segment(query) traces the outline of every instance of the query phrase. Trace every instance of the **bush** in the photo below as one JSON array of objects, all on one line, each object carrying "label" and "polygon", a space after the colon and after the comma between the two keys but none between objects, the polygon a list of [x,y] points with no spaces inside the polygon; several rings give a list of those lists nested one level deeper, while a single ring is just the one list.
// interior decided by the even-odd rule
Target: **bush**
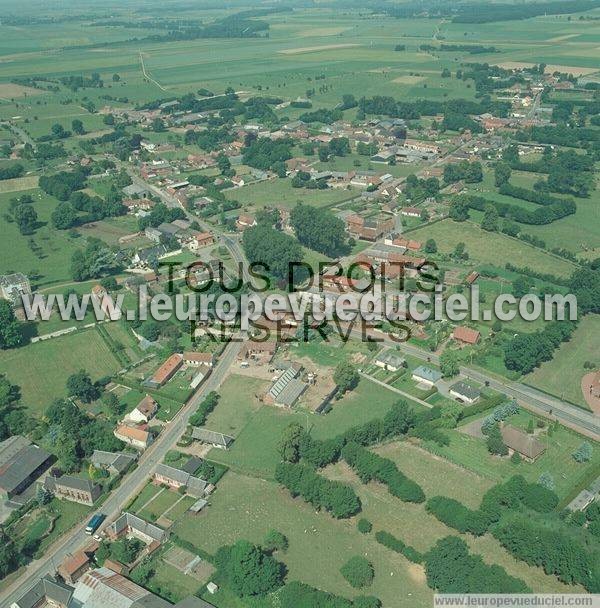
[{"label": "bush", "polygon": [[372,523],[368,520],[364,518],[361,518],[357,524],[357,530],[363,534],[367,534],[371,532],[372,528]]},{"label": "bush", "polygon": [[385,531],[378,531],[375,535],[377,542],[390,549],[405,556],[410,561],[414,563],[422,563],[423,559],[423,555],[418,551],[395,537],[391,534]]},{"label": "bush", "polygon": [[365,587],[371,585],[374,577],[374,570],[372,565],[368,560],[361,556],[356,556],[351,558],[341,567],[340,571],[342,575],[352,587],[360,589]]}]

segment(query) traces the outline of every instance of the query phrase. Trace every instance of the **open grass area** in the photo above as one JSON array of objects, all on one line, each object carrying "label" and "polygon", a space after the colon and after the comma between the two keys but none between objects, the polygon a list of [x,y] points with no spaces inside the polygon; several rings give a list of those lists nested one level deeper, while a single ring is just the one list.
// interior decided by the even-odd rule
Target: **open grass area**
[{"label": "open grass area", "polygon": [[431,238],[436,241],[439,253],[450,254],[458,243],[464,243],[469,256],[469,264],[495,264],[503,267],[508,262],[519,267],[527,266],[536,272],[554,274],[558,276],[569,276],[575,268],[573,264],[565,260],[556,257],[518,240],[499,233],[492,233],[484,231],[476,224],[470,221],[460,223],[447,219],[410,232],[410,237],[424,242]]},{"label": "open grass area", "polygon": [[289,179],[276,179],[261,182],[235,189],[226,191],[227,198],[231,200],[237,200],[243,205],[250,205],[257,208],[268,206],[283,206],[292,208],[299,202],[317,207],[326,207],[350,199],[359,193],[355,190],[332,189],[320,190],[311,190],[300,188],[293,188]]},{"label": "open grass area", "polygon": [[[396,393],[362,379],[356,389],[339,401],[333,403],[333,408],[327,415],[318,415],[300,410],[284,410],[268,406],[261,407],[238,435],[232,447],[226,451],[212,449],[209,455],[211,459],[227,465],[236,471],[269,479],[273,476],[275,467],[280,460],[277,450],[277,444],[283,430],[293,422],[306,425],[314,436],[322,439],[334,436],[353,426],[360,424],[377,417],[382,417],[400,397]],[[225,405],[223,398],[214,412]],[[239,403],[239,396],[234,402]]]},{"label": "open grass area", "polygon": [[[466,434],[458,428],[446,431],[450,439],[450,446],[441,446],[426,443],[425,447],[432,452],[481,475],[497,483],[515,474],[520,474],[530,481],[536,482],[542,473],[548,472],[553,476],[557,493],[561,500],[571,496],[584,480],[593,479],[600,474],[600,450],[595,449],[592,459],[587,463],[578,463],[572,458],[572,454],[586,439],[561,425],[550,437],[546,428],[537,432],[536,437],[546,448],[545,452],[533,463],[523,460],[518,464],[512,463],[508,457],[492,456],[488,451],[484,440]],[[525,429],[532,416],[524,411],[510,418],[507,423]]]},{"label": "open grass area", "polygon": [[219,390],[220,400],[216,407],[208,417],[204,426],[212,430],[236,437],[250,421],[254,414],[260,409],[261,405],[256,396],[265,392],[269,384],[262,380],[240,375],[232,374],[225,381]]},{"label": "open grass area", "polygon": [[94,381],[103,376],[112,374],[120,369],[119,363],[95,329],[88,329],[28,345],[16,349],[0,351],[0,373],[6,374],[12,383],[21,387],[22,403],[34,414],[38,415],[55,399],[67,396],[65,385],[67,377],[83,368],[89,373]]},{"label": "open grass area", "polygon": [[585,408],[589,409],[581,390],[581,378],[591,371],[584,369],[584,362],[593,362],[596,368],[600,367],[600,353],[598,347],[598,337],[600,333],[600,315],[586,315],[580,322],[570,341],[563,343],[555,353],[552,360],[543,364],[525,377],[525,382],[541,390],[572,402]]},{"label": "open grass area", "polygon": [[[39,190],[26,190],[18,193],[12,192],[0,194],[0,261],[0,275],[20,271],[26,273],[36,285],[41,286],[53,283],[71,281],[70,262],[72,253],[78,248],[83,248],[85,244],[72,237],[68,231],[58,231],[50,225],[50,215],[58,204],[57,200],[44,194]],[[11,199],[22,194],[29,194],[34,198],[33,206],[37,213],[40,225],[32,235],[21,235],[15,223],[8,223],[5,216]]]},{"label": "open grass area", "polygon": [[155,521],[174,505],[177,501],[181,499],[183,495],[171,490],[161,488],[159,491],[146,506],[141,508],[137,513],[139,516],[148,521]]}]

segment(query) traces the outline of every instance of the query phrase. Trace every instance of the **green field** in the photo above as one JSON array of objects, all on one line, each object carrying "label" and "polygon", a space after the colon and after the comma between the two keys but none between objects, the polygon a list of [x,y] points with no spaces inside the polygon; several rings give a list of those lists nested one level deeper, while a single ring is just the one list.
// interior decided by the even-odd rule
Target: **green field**
[{"label": "green field", "polygon": [[27,345],[18,349],[0,351],[0,373],[5,374],[12,383],[21,387],[22,402],[33,414],[40,414],[55,399],[66,396],[65,382],[69,375],[83,368],[89,373],[94,381],[103,376],[110,375],[119,370],[120,366],[116,359],[95,329],[77,331],[67,335]]},{"label": "green field", "polygon": [[598,345],[598,336],[600,332],[600,315],[586,315],[580,322],[570,341],[563,343],[555,353],[552,360],[543,364],[537,369],[525,377],[525,382],[541,390],[589,409],[582,393],[580,383],[581,378],[591,370],[584,369],[584,363],[591,361],[596,368],[600,365]]},{"label": "green field", "polygon": [[423,242],[431,238],[436,241],[439,253],[450,254],[459,242],[465,243],[471,264],[492,264],[503,267],[507,262],[519,267],[528,267],[537,272],[554,274],[558,276],[568,276],[574,271],[574,265],[567,261],[547,253],[525,243],[502,234],[486,232],[474,223],[469,221],[460,223],[447,219],[410,232],[410,236]]},{"label": "green field", "polygon": [[276,179],[261,182],[226,191],[227,199],[239,201],[242,205],[260,208],[267,206],[280,206],[292,208],[299,202],[317,207],[327,207],[350,199],[359,194],[358,190],[352,189],[348,190],[344,189],[313,190],[291,187],[291,180],[283,179]]}]

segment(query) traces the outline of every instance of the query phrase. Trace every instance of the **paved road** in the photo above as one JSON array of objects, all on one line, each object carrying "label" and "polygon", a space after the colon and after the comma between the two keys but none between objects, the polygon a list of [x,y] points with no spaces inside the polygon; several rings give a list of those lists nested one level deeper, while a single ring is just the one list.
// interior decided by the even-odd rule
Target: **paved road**
[{"label": "paved road", "polygon": [[[148,448],[139,460],[138,467],[124,478],[119,486],[106,500],[99,510],[107,515],[106,525],[121,513],[126,504],[141,490],[153,473],[154,469],[164,458],[167,452],[173,447],[186,427],[190,416],[207,393],[218,388],[226,376],[241,349],[241,342],[232,342],[226,346],[212,374],[196,393],[188,401],[172,422],[167,424],[153,445]],[[91,539],[85,534],[84,529],[88,519],[75,526],[70,535],[58,540],[46,553],[43,558],[30,563],[22,576],[12,585],[0,595],[0,606],[9,606],[34,585],[39,578],[48,573],[53,573],[66,555],[82,549]]]},{"label": "paved road", "polygon": [[[596,440],[600,440],[600,417],[562,400],[520,383],[496,377],[468,366],[461,366],[460,373],[463,377],[488,386],[518,400],[522,406],[535,412],[557,419],[567,426],[579,432]],[[439,365],[439,356],[407,343],[398,343],[381,332],[377,332],[377,337],[383,339],[383,343],[389,346],[399,346],[402,351],[416,358]],[[351,335],[360,336],[360,331],[353,331]]]},{"label": "paved road", "polygon": [[12,122],[8,121],[2,121],[0,124],[8,126],[8,127],[12,132],[20,137],[23,143],[30,144],[35,151],[36,147],[36,142],[30,137],[28,133],[18,126]]}]

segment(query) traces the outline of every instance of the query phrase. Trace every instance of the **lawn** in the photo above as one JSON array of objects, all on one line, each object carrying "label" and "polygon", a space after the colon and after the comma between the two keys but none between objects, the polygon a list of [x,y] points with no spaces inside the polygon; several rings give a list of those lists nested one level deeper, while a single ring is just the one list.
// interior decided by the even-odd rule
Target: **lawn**
[{"label": "lawn", "polygon": [[327,207],[349,199],[358,194],[356,190],[331,189],[321,190],[312,190],[293,188],[289,179],[273,179],[226,191],[227,198],[231,200],[237,200],[243,205],[251,205],[258,208],[269,206],[283,206],[292,208],[299,202],[317,207]]},{"label": "lawn", "polygon": [[180,499],[182,495],[172,490],[160,488],[162,489],[152,498],[150,503],[137,512],[137,515],[148,521],[156,521],[161,516]]},{"label": "lawn", "polygon": [[[268,406],[261,407],[244,428],[230,449],[226,451],[214,449],[209,454],[210,459],[226,465],[239,472],[271,479],[276,465],[280,460],[277,450],[277,444],[283,430],[293,422],[308,426],[313,436],[322,439],[334,436],[353,426],[360,424],[377,417],[382,417],[400,397],[396,393],[362,379],[355,391],[346,395],[342,400],[333,403],[333,409],[326,415],[312,414],[303,410],[284,410]],[[225,405],[223,398],[214,412]],[[235,404],[240,401],[236,397]]]},{"label": "lawn", "polygon": [[525,377],[525,382],[539,389],[581,406],[589,409],[582,393],[580,382],[582,377],[590,372],[582,367],[586,361],[593,362],[596,367],[600,366],[598,339],[600,335],[600,315],[586,315],[580,322],[570,341],[562,344],[555,353],[551,361],[545,363]]},{"label": "lawn", "polygon": [[457,222],[447,219],[410,232],[410,237],[424,242],[431,238],[435,240],[440,253],[448,254],[452,252],[458,243],[465,243],[471,264],[494,264],[503,267],[508,262],[518,267],[529,266],[532,270],[542,273],[548,273],[563,277],[570,276],[574,269],[574,265],[566,260],[556,257],[518,240],[499,233],[486,232],[473,222]]},{"label": "lawn", "polygon": [[27,345],[17,349],[0,351],[0,373],[5,374],[11,382],[21,387],[22,402],[32,413],[39,414],[55,399],[67,396],[65,385],[67,377],[83,368],[89,373],[94,381],[104,376],[113,374],[120,369],[119,363],[95,329],[77,331],[67,335]]},{"label": "lawn", "polygon": [[60,231],[53,228],[50,223],[50,215],[59,202],[38,190],[28,190],[18,193],[31,195],[34,201],[33,206],[37,213],[40,226],[35,230],[34,234],[26,236],[20,234],[15,224],[7,222],[6,217],[10,201],[17,193],[0,193],[0,249],[0,275],[18,271],[26,273],[35,285],[40,286],[72,280],[69,268],[71,256],[75,249],[84,247],[85,243],[74,238],[69,231]]},{"label": "lawn", "polygon": [[[426,449],[432,452],[481,475],[495,482],[505,480],[512,475],[518,474],[535,483],[543,472],[548,472],[554,477],[556,492],[561,500],[570,497],[578,491],[585,480],[592,480],[600,474],[600,450],[596,447],[591,462],[582,464],[578,463],[572,458],[572,453],[586,439],[561,425],[550,438],[545,428],[536,435],[539,441],[546,446],[546,451],[533,463],[522,461],[518,464],[513,464],[508,457],[502,458],[490,455],[484,440],[467,435],[458,429],[445,431],[450,439],[450,445],[441,447],[433,444],[425,444]],[[516,416],[510,418],[506,423],[526,429],[529,419],[533,417],[528,413],[522,412]]]},{"label": "lawn", "polygon": [[235,374],[231,374],[225,381],[219,391],[220,399],[216,407],[208,417],[204,426],[212,430],[236,437],[240,434],[261,406],[255,395],[263,394],[269,384],[263,380]]}]

